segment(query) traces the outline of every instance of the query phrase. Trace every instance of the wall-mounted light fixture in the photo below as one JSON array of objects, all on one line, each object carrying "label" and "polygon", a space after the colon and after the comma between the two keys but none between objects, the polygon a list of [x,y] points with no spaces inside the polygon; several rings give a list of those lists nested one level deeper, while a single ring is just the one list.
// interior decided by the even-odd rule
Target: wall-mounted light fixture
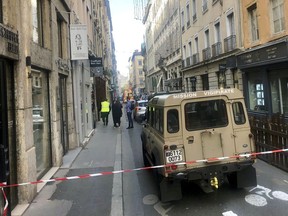
[{"label": "wall-mounted light fixture", "polygon": [[29,67],[28,72],[28,78],[32,78],[31,67],[31,56],[27,56],[26,59],[26,67]]}]

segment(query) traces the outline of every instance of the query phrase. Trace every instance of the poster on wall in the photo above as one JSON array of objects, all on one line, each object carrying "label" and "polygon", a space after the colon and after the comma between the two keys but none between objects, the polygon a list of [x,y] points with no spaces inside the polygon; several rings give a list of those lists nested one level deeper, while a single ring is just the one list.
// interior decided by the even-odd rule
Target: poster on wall
[{"label": "poster on wall", "polygon": [[87,25],[77,24],[71,24],[70,27],[70,34],[71,56],[71,60],[83,60],[88,59],[88,52],[87,33]]}]

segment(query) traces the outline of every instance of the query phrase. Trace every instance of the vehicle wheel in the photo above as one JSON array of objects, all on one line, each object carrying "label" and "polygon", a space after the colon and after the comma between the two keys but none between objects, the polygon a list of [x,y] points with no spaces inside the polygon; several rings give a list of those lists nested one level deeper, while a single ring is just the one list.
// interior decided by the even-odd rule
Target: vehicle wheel
[{"label": "vehicle wheel", "polygon": [[144,145],[142,140],[142,154],[144,166],[146,167],[150,166],[149,162],[146,155],[146,150],[144,149]]}]

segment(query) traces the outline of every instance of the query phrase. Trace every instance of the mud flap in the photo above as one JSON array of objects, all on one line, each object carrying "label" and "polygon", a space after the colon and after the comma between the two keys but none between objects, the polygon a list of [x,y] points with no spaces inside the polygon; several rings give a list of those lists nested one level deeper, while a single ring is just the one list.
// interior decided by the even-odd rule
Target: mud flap
[{"label": "mud flap", "polygon": [[182,195],[181,182],[180,180],[173,180],[173,181],[166,178],[163,178],[163,179],[160,184],[160,190],[161,200],[162,202],[166,202],[174,200],[178,200],[182,199]]},{"label": "mud flap", "polygon": [[253,166],[249,166],[242,170],[237,172],[237,188],[241,188],[248,187],[257,186],[257,182],[256,171],[254,167]]}]

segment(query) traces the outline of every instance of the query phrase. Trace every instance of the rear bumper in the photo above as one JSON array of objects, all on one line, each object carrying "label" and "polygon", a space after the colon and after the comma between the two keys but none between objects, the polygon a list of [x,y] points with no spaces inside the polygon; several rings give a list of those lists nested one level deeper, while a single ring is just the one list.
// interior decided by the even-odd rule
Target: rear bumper
[{"label": "rear bumper", "polygon": [[245,161],[229,163],[218,164],[212,165],[208,165],[204,167],[197,168],[193,168],[185,171],[175,172],[168,174],[168,178],[188,180],[188,181],[199,180],[208,180],[212,178],[213,177],[217,177],[220,179],[224,178],[226,175],[232,173],[241,171],[247,168],[252,166],[254,162],[253,160],[248,160],[250,161]]}]

